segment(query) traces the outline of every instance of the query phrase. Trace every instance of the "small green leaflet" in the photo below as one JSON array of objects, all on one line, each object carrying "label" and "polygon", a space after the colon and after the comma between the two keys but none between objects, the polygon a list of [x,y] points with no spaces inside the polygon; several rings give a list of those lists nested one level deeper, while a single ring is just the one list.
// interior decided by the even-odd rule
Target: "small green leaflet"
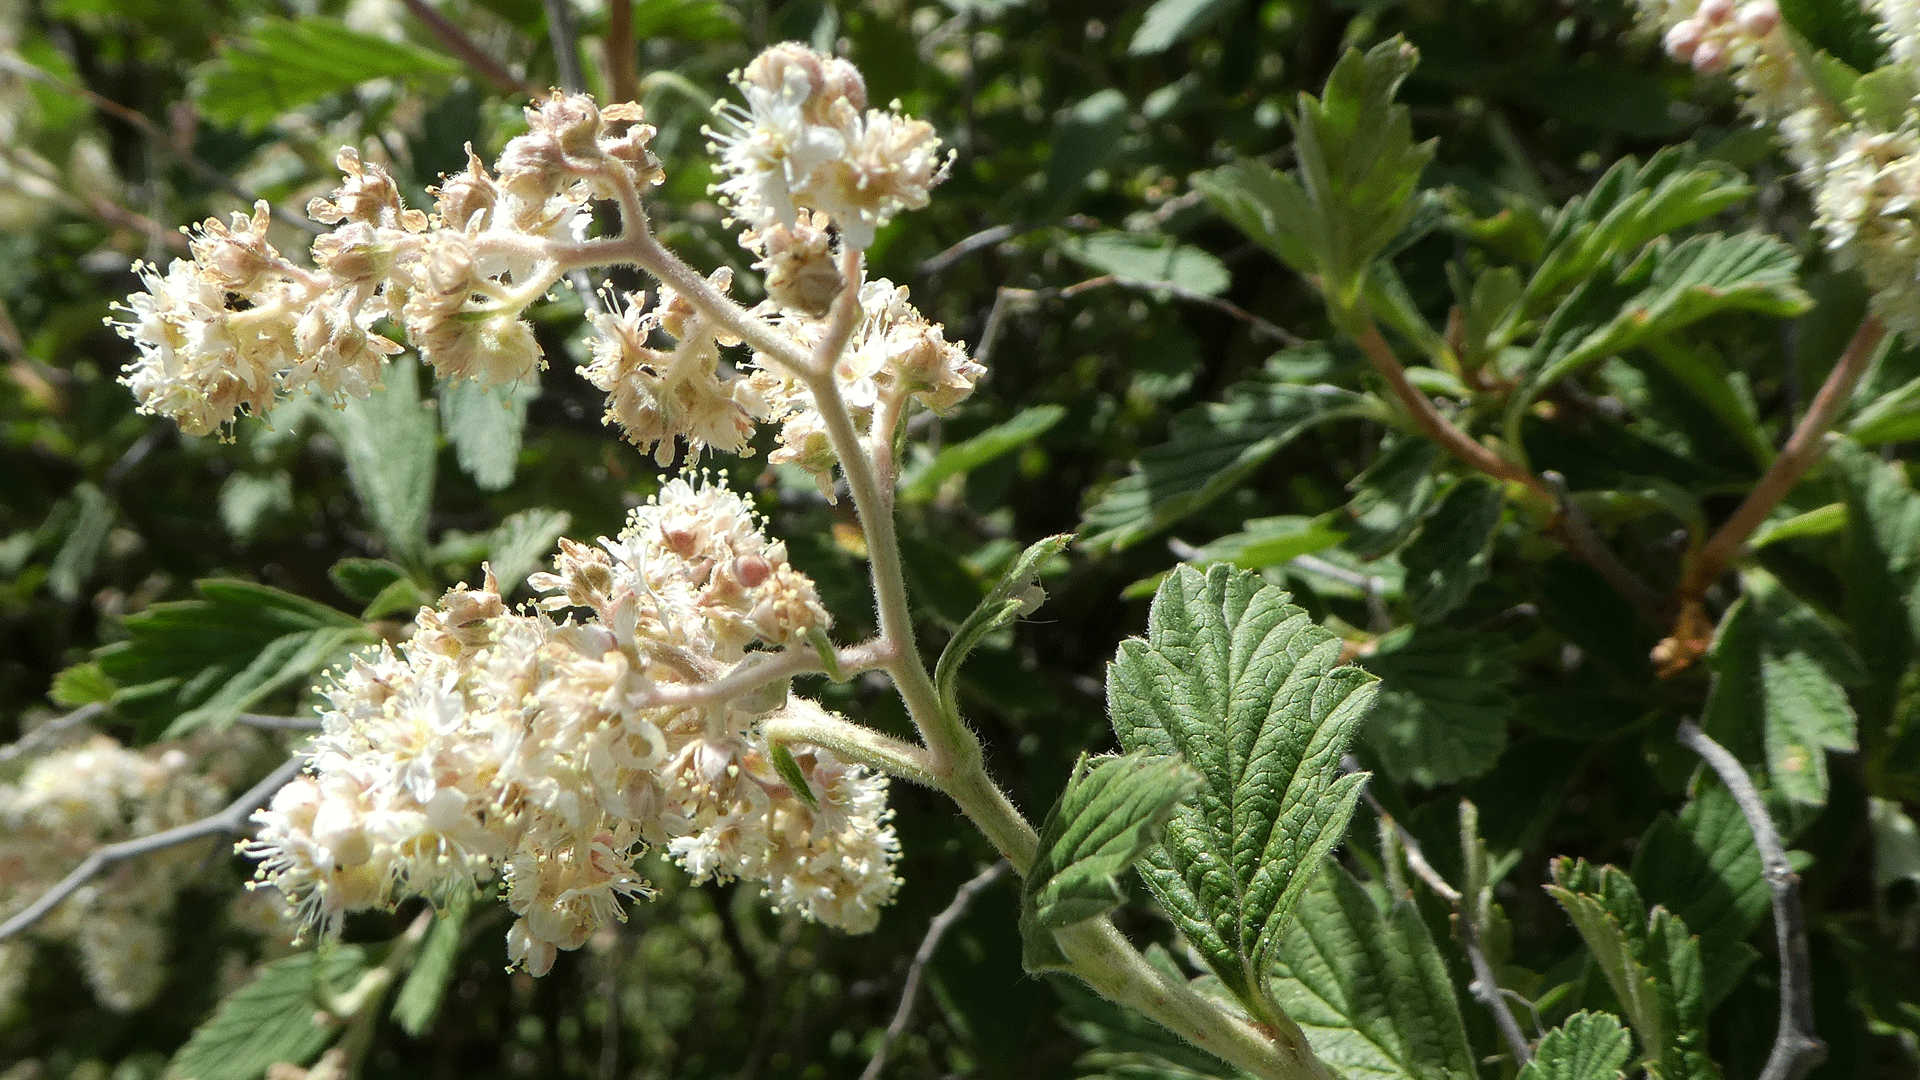
[{"label": "small green leaflet", "polygon": [[1259,569],[1285,563],[1303,554],[1311,554],[1339,544],[1346,536],[1333,522],[1333,513],[1314,518],[1281,516],[1245,521],[1242,531],[1218,538],[1204,546],[1195,561],[1201,563],[1228,562],[1243,569]]},{"label": "small green leaflet", "polygon": [[460,66],[437,52],[353,30],[335,19],[311,16],[295,20],[267,19],[244,38],[222,42],[218,57],[197,69],[194,76],[194,97],[202,112],[213,120],[257,134],[285,112],[371,80],[383,78],[427,78],[440,82],[460,73]]},{"label": "small green leaflet", "polygon": [[1121,745],[1129,751],[1183,757],[1204,779],[1200,791],[1169,818],[1164,842],[1141,862],[1141,874],[1172,919],[1230,990],[1260,1016],[1274,1008],[1262,978],[1287,919],[1313,872],[1343,837],[1365,774],[1342,775],[1339,763],[1373,697],[1374,678],[1357,667],[1339,665],[1341,643],[1257,574],[1215,564],[1204,572],[1183,565],[1161,583],[1150,609],[1148,635],[1124,641],[1108,670],[1108,705]]},{"label": "small green leaflet", "polygon": [[1632,1051],[1631,1036],[1611,1014],[1582,1011],[1574,1014],[1539,1040],[1533,1060],[1520,1071],[1516,1080],[1619,1080]]},{"label": "small green leaflet", "polygon": [[258,584],[210,578],[196,583],[201,599],[156,604],[125,619],[126,640],[105,646],[94,655],[101,672],[120,689],[119,711],[138,721],[145,737],[178,737],[202,725],[227,723],[274,692],[290,686],[329,663],[353,641],[371,639],[360,620],[320,604]]},{"label": "small green leaflet", "polygon": [[805,774],[785,744],[773,743],[769,751],[777,773],[809,809],[818,809],[818,799]]},{"label": "small green leaflet", "polygon": [[418,397],[419,363],[404,357],[385,366],[382,388],[365,399],[349,400],[343,409],[323,411],[321,421],[341,447],[353,488],[368,519],[377,527],[400,563],[411,565],[424,557],[437,451],[437,431],[434,416]]},{"label": "small green leaflet", "polygon": [[1203,405],[1180,413],[1173,420],[1170,441],[1142,452],[1135,473],[1112,484],[1086,512],[1083,525],[1088,545],[1116,550],[1132,545],[1196,511],[1231,490],[1283,446],[1314,426],[1339,418],[1382,418],[1381,404],[1358,393],[1326,385],[1302,386],[1258,378],[1231,388],[1222,402]]},{"label": "small green leaflet", "polygon": [[1697,942],[1680,919],[1663,907],[1648,911],[1628,875],[1611,866],[1595,868],[1584,861],[1561,858],[1551,865],[1553,881],[1546,889],[1566,911],[1622,1005],[1642,1049],[1642,1062],[1654,1080],[1713,1080],[1718,1074],[1706,1057],[1706,1008],[1705,977]]},{"label": "small green leaflet", "polygon": [[1901,461],[1884,461],[1847,438],[1831,439],[1829,453],[1845,504],[1847,523],[1843,576],[1846,620],[1852,628],[1867,677],[1857,696],[1862,721],[1868,731],[1886,731],[1894,722],[1902,684],[1915,660],[1915,641],[1920,635],[1920,497],[1912,488]]},{"label": "small green leaflet", "polygon": [[1742,572],[1743,594],[1722,618],[1708,662],[1716,677],[1704,712],[1703,727],[1725,737],[1722,741],[1744,748],[1753,746],[1753,721],[1758,720],[1772,788],[1792,801],[1809,805],[1824,804],[1828,788],[1826,750],[1851,751],[1857,747],[1857,721],[1845,688],[1865,681],[1865,670],[1843,637],[1767,572],[1756,567]]},{"label": "small green leaflet", "polygon": [[1343,1076],[1399,1080],[1471,1080],[1478,1074],[1445,962],[1414,905],[1396,901],[1377,885],[1361,886],[1336,862],[1327,859],[1323,868],[1307,867],[1303,875],[1312,879],[1274,955],[1271,984],[1275,998],[1304,1031],[1316,1055]]},{"label": "small green leaflet", "polygon": [[453,973],[474,898],[472,892],[455,892],[449,903],[436,913],[433,923],[405,980],[396,994],[391,1010],[392,1017],[408,1035],[418,1038],[429,1030]]},{"label": "small green leaflet", "polygon": [[934,678],[941,704],[951,716],[958,716],[958,675],[964,660],[990,632],[1016,618],[1032,599],[1029,590],[1038,588],[1037,578],[1042,568],[1072,542],[1071,535],[1062,534],[1045,538],[1032,544],[1020,554],[957,629],[937,661]]},{"label": "small green leaflet", "polygon": [[931,500],[948,479],[965,474],[1025,445],[1051,429],[1067,412],[1061,405],[1045,404],[1025,409],[1007,421],[993,426],[966,440],[944,448],[923,466],[912,470],[902,478],[900,496],[905,501],[919,503]]},{"label": "small green leaflet", "polygon": [[303,1066],[321,1052],[343,1029],[336,1023],[321,1023],[320,995],[347,989],[367,968],[366,952],[358,945],[336,945],[321,951],[299,953],[264,966],[254,980],[228,996],[169,1063],[168,1074],[200,1080],[254,1080],[279,1061]]},{"label": "small green leaflet", "polygon": [[1347,507],[1349,539],[1347,549],[1364,558],[1374,558],[1391,552],[1408,538],[1427,512],[1439,483],[1434,474],[1442,451],[1430,439],[1404,434],[1389,444],[1371,465],[1347,485],[1353,496]]},{"label": "small green leaflet", "polygon": [[1162,826],[1174,807],[1198,785],[1198,778],[1176,757],[1132,753],[1098,760],[1091,767],[1083,754],[1041,829],[1036,857],[1023,882],[1020,925],[1023,942],[1023,965],[1031,974],[1070,966],[1054,937],[1054,932],[1104,914],[1125,901],[1120,876],[1157,840]]},{"label": "small green leaflet", "polygon": [[453,446],[458,463],[483,491],[500,491],[511,484],[515,476],[529,404],[540,395],[540,376],[536,371],[508,386],[486,388],[474,380],[462,378],[439,383],[440,422]]},{"label": "small green leaflet", "polygon": [[1846,433],[1861,444],[1871,445],[1920,439],[1920,379],[1914,379],[1879,397],[1862,408],[1845,426]]},{"label": "small green leaflet", "polygon": [[1062,241],[1061,250],[1072,258],[1092,268],[1126,281],[1147,285],[1168,284],[1202,295],[1216,295],[1226,290],[1231,281],[1230,274],[1218,258],[1200,248],[1175,244],[1165,238],[1144,234],[1108,231],[1085,237],[1070,237]]}]

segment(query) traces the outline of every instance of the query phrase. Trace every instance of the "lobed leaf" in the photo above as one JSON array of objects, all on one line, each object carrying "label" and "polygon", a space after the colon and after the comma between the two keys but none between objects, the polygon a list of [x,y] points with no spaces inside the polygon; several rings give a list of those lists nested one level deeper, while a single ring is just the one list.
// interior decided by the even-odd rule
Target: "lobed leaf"
[{"label": "lobed leaf", "polygon": [[319,951],[302,952],[265,965],[253,980],[227,996],[168,1064],[168,1073],[189,1080],[254,1080],[280,1061],[302,1066],[319,1054],[343,1030],[320,1009],[320,995],[349,986],[368,967],[365,951],[358,945],[338,945]]},{"label": "lobed leaf", "polygon": [[1501,518],[1504,496],[1499,486],[1470,476],[1457,483],[1423,523],[1418,534],[1399,554],[1405,571],[1404,592],[1414,621],[1424,624],[1436,622],[1461,604],[1474,587],[1489,578],[1492,538]]},{"label": "lobed leaf", "polygon": [[1328,385],[1302,386],[1260,378],[1231,388],[1224,401],[1190,409],[1174,417],[1170,441],[1143,452],[1135,472],[1111,485],[1085,513],[1083,525],[1088,545],[1116,550],[1130,546],[1194,512],[1236,487],[1244,478],[1286,444],[1313,427],[1335,419],[1377,416],[1380,406],[1363,395]]},{"label": "lobed leaf", "polygon": [[499,491],[512,484],[516,471],[529,404],[541,394],[538,371],[508,386],[488,388],[468,378],[443,381],[438,387],[440,421],[454,449],[457,462],[482,491]]},{"label": "lobed leaf", "polygon": [[378,78],[427,78],[440,81],[460,73],[459,66],[440,53],[358,31],[334,19],[308,15],[298,19],[268,19],[245,38],[223,43],[218,57],[196,70],[193,95],[202,112],[213,120],[258,133],[287,111]]},{"label": "lobed leaf", "polygon": [[1612,1014],[1582,1011],[1574,1014],[1539,1040],[1533,1060],[1520,1070],[1516,1080],[1621,1080],[1623,1067],[1631,1056],[1632,1045],[1629,1033]]},{"label": "lobed leaf", "polygon": [[1771,899],[1750,829],[1733,798],[1723,787],[1709,786],[1690,802],[1678,817],[1662,812],[1648,829],[1636,849],[1630,876],[1639,892],[1651,901],[1666,907],[1699,932],[1701,957],[1708,975],[1707,998],[1709,1010],[1723,1000],[1759,954],[1744,941],[1765,921]]},{"label": "lobed leaf", "polygon": [[386,365],[382,387],[367,398],[349,400],[342,409],[324,411],[321,422],[340,445],[353,489],[365,514],[385,538],[394,555],[403,563],[417,563],[424,555],[433,488],[437,436],[435,418],[418,397],[419,364],[405,358]]},{"label": "lobed leaf", "polygon": [[1274,996],[1305,1033],[1316,1056],[1343,1075],[1414,1080],[1468,1080],[1478,1075],[1446,964],[1414,905],[1394,902],[1380,887],[1359,885],[1338,863],[1329,860],[1313,877],[1273,958],[1271,980]]},{"label": "lobed leaf", "polygon": [[1339,763],[1372,699],[1374,678],[1358,668],[1340,665],[1341,642],[1257,575],[1217,564],[1202,572],[1183,565],[1163,581],[1150,608],[1148,635],[1124,641],[1108,670],[1108,704],[1121,745],[1132,752],[1182,756],[1204,781],[1195,798],[1175,810],[1167,825],[1165,842],[1142,862],[1141,874],[1176,924],[1231,991],[1260,1013],[1267,1007],[1263,974],[1294,906],[1323,859],[1341,840],[1365,775],[1342,775]]},{"label": "lobed leaf", "polygon": [[1176,757],[1137,753],[1105,758],[1090,766],[1084,754],[1042,826],[1036,856],[1023,882],[1020,921],[1024,965],[1031,974],[1070,966],[1053,937],[1054,932],[1105,914],[1125,901],[1119,877],[1156,842],[1168,815],[1197,786],[1198,778]]},{"label": "lobed leaf", "polygon": [[1361,738],[1383,769],[1397,781],[1434,787],[1481,775],[1493,766],[1506,746],[1507,719],[1516,707],[1506,688],[1513,681],[1514,671],[1506,642],[1496,636],[1451,629],[1403,627],[1381,637],[1361,665],[1381,679],[1379,698]]}]

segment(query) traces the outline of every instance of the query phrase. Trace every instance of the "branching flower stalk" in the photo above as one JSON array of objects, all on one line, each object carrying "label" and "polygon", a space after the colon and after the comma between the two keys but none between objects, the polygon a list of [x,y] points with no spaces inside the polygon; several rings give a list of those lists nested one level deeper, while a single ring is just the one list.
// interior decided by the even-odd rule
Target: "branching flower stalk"
[{"label": "branching flower stalk", "polygon": [[[500,874],[515,921],[507,934],[510,959],[538,976],[650,889],[633,870],[638,852],[657,845],[694,876],[758,879],[775,905],[856,933],[872,927],[897,887],[888,776],[944,791],[1021,874],[1035,859],[1037,832],[987,774],[980,740],[942,696],[918,648],[893,517],[894,438],[913,407],[945,412],[967,396],[985,370],[912,307],[905,289],[865,275],[864,250],[897,213],[923,206],[949,165],[930,126],[893,109],[868,109],[861,75],[849,64],[788,43],[770,48],[735,77],[747,106],[724,106],[711,145],[721,156],[718,192],[765,276],[767,301],[749,310],[729,297],[730,272],[702,275],[663,247],[650,230],[640,194],[663,177],[641,109],[557,92],[527,111],[531,130],[509,142],[492,172],[475,156],[436,190],[433,213],[407,208],[381,166],[343,150],[344,186],[309,212],[335,229],[314,243],[315,269],[295,265],[266,242],[267,208],[193,233],[192,259],[142,271],[148,291],[130,299],[115,327],[142,348],[126,379],[142,406],[202,435],[303,391],[336,400],[371,394],[400,345],[380,332],[392,322],[441,377],[511,384],[545,363],[522,312],[573,271],[635,264],[660,281],[657,297],[610,297],[584,377],[609,394],[605,419],[665,466],[679,449],[749,454],[758,424],[780,425],[772,460],[809,472],[830,500],[844,481],[866,535],[879,637],[845,649],[826,644],[831,621],[812,585],[723,478],[676,477],[598,547],[563,539],[536,608],[509,610],[490,574],[477,589],[461,584],[416,618],[412,638],[332,674],[310,767],[254,818],[261,831],[243,847],[313,925],[332,930],[346,912],[420,895],[441,899]],[[1248,1073],[1275,1080],[1330,1079],[1284,1013],[1251,1021],[1149,964],[1102,916],[1058,932],[1076,975]],[[879,669],[890,676],[922,743],[901,743],[789,693],[795,676]],[[614,237],[587,237],[594,200],[617,204],[622,228]],[[735,366],[726,351],[744,344],[751,359]]]}]

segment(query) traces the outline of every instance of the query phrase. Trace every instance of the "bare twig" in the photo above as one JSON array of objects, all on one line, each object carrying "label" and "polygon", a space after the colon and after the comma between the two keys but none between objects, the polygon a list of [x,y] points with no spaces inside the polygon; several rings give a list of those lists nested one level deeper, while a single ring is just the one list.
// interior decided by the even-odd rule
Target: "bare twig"
[{"label": "bare twig", "polygon": [[906,1030],[911,1018],[925,971],[943,937],[964,914],[976,895],[994,883],[1011,869],[1010,862],[1002,858],[959,887],[949,905],[933,919],[909,967],[897,1008],[872,1057],[861,1075],[860,1080],[876,1080],[883,1069],[893,1044]]},{"label": "bare twig", "polygon": [[614,102],[637,101],[640,94],[635,41],[633,35],[633,11],[632,0],[609,0],[607,8],[607,26],[602,44],[607,72],[609,99]]},{"label": "bare twig", "polygon": [[998,291],[979,345],[975,350],[976,359],[985,364],[1001,321],[1004,304],[1028,306],[1050,300],[1064,300],[1098,288],[1117,287],[1166,294],[1178,299],[1210,307],[1245,323],[1256,332],[1289,345],[1297,346],[1305,343],[1303,339],[1289,331],[1222,298],[1192,290],[1169,281],[1149,281],[1128,279],[1106,274],[1058,288],[1026,289],[1003,285]]},{"label": "bare twig", "polygon": [[312,732],[322,730],[323,724],[319,716],[305,717],[281,716],[247,713],[243,713],[235,717],[234,723],[244,726],[264,730],[273,730],[295,732]]},{"label": "bare twig", "polygon": [[1390,814],[1371,792],[1363,789],[1363,797],[1379,819],[1392,829],[1403,850],[1409,869],[1454,909],[1453,924],[1474,973],[1474,980],[1468,990],[1490,1012],[1517,1065],[1524,1065],[1532,1059],[1532,1048],[1509,1005],[1485,954],[1478,925],[1464,896],[1450,885],[1428,862],[1416,838]]},{"label": "bare twig", "polygon": [[16,759],[35,754],[56,744],[72,732],[82,727],[106,709],[102,703],[86,705],[66,714],[44,722],[14,742],[0,747],[0,766],[4,766]]},{"label": "bare twig", "polygon": [[167,848],[215,836],[243,833],[252,812],[297,775],[305,763],[305,755],[296,755],[220,811],[203,819],[154,834],[104,846],[92,851],[83,862],[35,902],[0,924],[0,942],[20,933],[45,916],[82,886],[112,865]]},{"label": "bare twig", "polygon": [[1697,601],[1732,560],[1747,540],[1820,457],[1824,438],[1873,358],[1886,334],[1886,327],[1872,315],[1863,321],[1779,455],[1731,517],[1717,529],[1690,562],[1677,591],[1681,602]]},{"label": "bare twig", "polygon": [[923,261],[918,268],[919,275],[929,277],[939,274],[973,253],[1011,238],[1020,231],[1013,224],[999,224],[969,235],[941,252]]},{"label": "bare twig", "polygon": [[[176,145],[173,139],[145,114],[107,98],[86,87],[72,85],[12,52],[0,52],[0,67],[42,83],[62,93],[85,100],[94,107],[119,119],[137,129],[157,151],[181,164],[201,180],[240,199],[250,206],[258,200],[258,196],[235,181],[224,171]],[[272,211],[275,218],[291,226],[316,235],[324,231],[319,224],[274,207]]]},{"label": "bare twig", "polygon": [[1600,537],[1590,517],[1572,498],[1565,479],[1558,472],[1546,471],[1541,476],[1553,493],[1556,508],[1552,534],[1576,555],[1591,566],[1644,616],[1657,625],[1664,623],[1665,598],[1624,564]]},{"label": "bare twig", "polygon": [[1815,1033],[1809,946],[1797,882],[1774,822],[1742,763],[1689,719],[1678,726],[1677,740],[1701,756],[1720,778],[1737,803],[1754,838],[1770,893],[1780,967],[1779,1020],[1775,1039],[1759,1080],[1799,1080],[1826,1058],[1826,1045]]},{"label": "bare twig", "polygon": [[476,42],[458,25],[422,0],[403,0],[406,7],[447,50],[467,65],[473,73],[488,83],[498,92],[510,95],[532,95],[534,88],[516,76]]}]

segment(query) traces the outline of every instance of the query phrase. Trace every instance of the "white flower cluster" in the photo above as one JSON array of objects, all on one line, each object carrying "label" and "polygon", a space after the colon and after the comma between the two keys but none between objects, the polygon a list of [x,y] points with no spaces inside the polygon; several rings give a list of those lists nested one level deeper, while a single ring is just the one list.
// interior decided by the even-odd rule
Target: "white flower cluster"
[{"label": "white flower cluster", "polygon": [[793,227],[804,208],[826,213],[849,248],[863,250],[872,244],[875,232],[901,210],[924,208],[931,188],[944,179],[953,158],[939,153],[939,140],[930,125],[898,110],[868,109],[864,80],[852,63],[819,54],[797,43],[782,43],[766,50],[732,78],[747,100],[746,108],[729,104],[718,107],[725,130],[708,130],[726,178],[715,188],[735,217],[760,230],[777,223]]},{"label": "white flower cluster", "polygon": [[[1872,310],[1894,331],[1920,331],[1920,118],[1910,104],[1889,129],[1866,118],[1841,114],[1813,88],[1801,66],[1775,0],[1641,0],[1642,11],[1662,29],[1668,54],[1704,72],[1728,71],[1745,96],[1744,106],[1759,122],[1776,124],[1803,185],[1811,192],[1826,245],[1839,266],[1859,268],[1873,291]],[[1920,5],[1911,0],[1868,0],[1897,64],[1912,66],[1920,55]]]},{"label": "white flower cluster", "polygon": [[531,130],[507,143],[491,175],[470,150],[467,171],[443,179],[432,215],[404,206],[392,176],[348,148],[337,157],[346,182],[329,197],[311,202],[308,215],[335,228],[313,243],[314,270],[295,265],[268,242],[266,203],[226,224],[210,218],[191,234],[192,260],[176,259],[163,274],[150,264],[138,267],[147,290],[130,298],[110,324],[141,349],[123,377],[145,412],[173,417],[189,434],[210,434],[243,409],[260,416],[286,395],[309,387],[325,395],[364,397],[377,385],[383,361],[402,347],[371,329],[381,318],[400,323],[414,347],[443,376],[497,385],[523,379],[542,363],[541,351],[521,314],[558,276],[542,241],[571,236],[592,197],[612,197],[595,178],[607,168],[623,168],[635,184],[656,184],[663,175],[647,147],[654,133],[634,104],[598,109],[589,97],[555,95],[527,112]]},{"label": "white flower cluster", "polygon": [[[835,382],[861,436],[888,445],[909,400],[941,413],[947,412],[969,395],[985,369],[969,357],[964,349],[946,340],[940,324],[929,323],[909,301],[907,289],[881,277],[862,284],[860,291],[862,318],[833,368]],[[758,356],[749,385],[768,406],[767,418],[781,422],[780,447],[768,455],[771,462],[793,464],[813,474],[822,492],[831,497],[832,470],[836,460],[824,422],[806,382],[769,357]],[[791,311],[782,320],[784,329],[809,350],[827,331],[826,321]]]},{"label": "white flower cluster", "polygon": [[[227,801],[226,782],[237,760],[207,760],[210,744],[203,741],[141,751],[129,750],[107,735],[96,735],[79,744],[35,759],[16,783],[0,785],[0,917],[10,915],[41,897],[97,847],[190,823],[218,810]],[[123,864],[85,884],[32,929],[40,940],[69,943],[76,950],[95,998],[110,1008],[126,1012],[148,1003],[162,984],[167,951],[166,922],[179,890],[194,880],[213,846],[212,842],[175,846]],[[28,942],[17,939],[0,944],[0,1013],[29,971]]]},{"label": "white flower cluster", "polygon": [[586,611],[584,621],[507,610],[493,583],[449,591],[437,610],[421,609],[411,641],[335,674],[309,774],[283,789],[255,819],[262,828],[244,850],[260,861],[258,880],[277,886],[312,920],[334,927],[347,910],[390,904],[403,893],[441,897],[502,872],[515,921],[507,935],[510,959],[538,975],[551,969],[557,950],[578,948],[600,925],[622,917],[621,899],[648,894],[632,864],[645,845],[661,846],[696,878],[737,877],[761,881],[775,904],[852,932],[870,929],[897,886],[885,778],[811,748],[792,749],[808,793],[790,788],[758,727],[765,716],[819,707],[787,696],[784,681],[733,696],[710,688],[726,672],[764,660],[754,647],[801,647],[829,621],[810,580],[789,565],[783,543],[768,541],[745,500],[721,483],[674,479],[633,515],[620,537],[593,547],[564,540],[553,572],[534,577],[548,612]]}]

